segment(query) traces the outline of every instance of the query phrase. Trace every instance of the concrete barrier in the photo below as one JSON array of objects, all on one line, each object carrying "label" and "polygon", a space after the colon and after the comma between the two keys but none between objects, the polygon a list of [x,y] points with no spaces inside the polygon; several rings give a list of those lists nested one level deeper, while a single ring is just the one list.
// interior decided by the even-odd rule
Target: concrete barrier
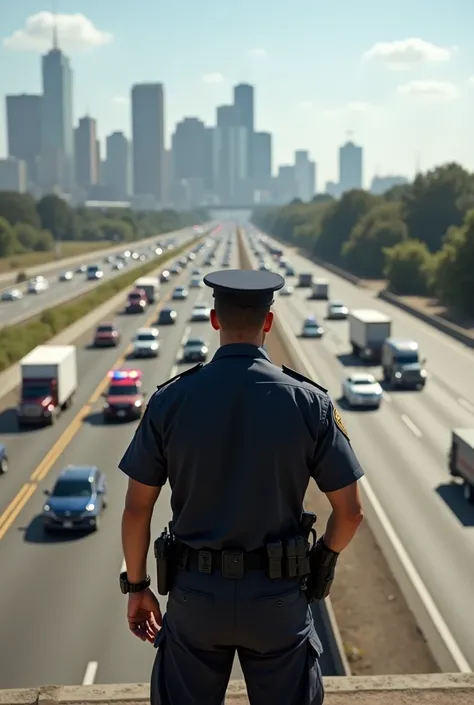
[{"label": "concrete barrier", "polygon": [[326,262],[315,256],[302,252],[303,256],[307,257],[319,266],[344,279],[348,281],[356,286],[363,286],[363,280],[351,273],[337,266],[330,263]]},{"label": "concrete barrier", "polygon": [[381,290],[378,295],[379,298],[401,309],[434,327],[438,330],[454,338],[469,347],[474,349],[474,337],[470,335],[459,326],[447,321],[436,315],[427,313],[409,304],[398,296],[386,290]]}]

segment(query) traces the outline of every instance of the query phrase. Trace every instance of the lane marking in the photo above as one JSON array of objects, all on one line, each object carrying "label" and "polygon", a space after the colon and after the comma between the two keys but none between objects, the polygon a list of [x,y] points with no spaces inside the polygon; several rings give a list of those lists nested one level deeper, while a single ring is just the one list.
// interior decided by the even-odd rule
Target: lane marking
[{"label": "lane marking", "polygon": [[169,377],[169,380],[177,375],[179,370],[178,365],[175,364],[171,369]]},{"label": "lane marking", "polygon": [[411,420],[407,415],[403,414],[402,413],[401,418],[407,427],[411,430],[413,434],[419,438],[423,437],[421,432],[418,428]]},{"label": "lane marking", "polygon": [[458,403],[465,409],[469,412],[474,414],[474,405],[462,398],[458,398]]},{"label": "lane marking", "polygon": [[185,329],[184,333],[181,340],[181,346],[183,346],[188,338],[191,331],[191,326],[189,325],[187,325]]},{"label": "lane marking", "polygon": [[83,686],[89,685],[93,685],[97,671],[98,667],[98,662],[92,661],[88,663],[82,683]]}]

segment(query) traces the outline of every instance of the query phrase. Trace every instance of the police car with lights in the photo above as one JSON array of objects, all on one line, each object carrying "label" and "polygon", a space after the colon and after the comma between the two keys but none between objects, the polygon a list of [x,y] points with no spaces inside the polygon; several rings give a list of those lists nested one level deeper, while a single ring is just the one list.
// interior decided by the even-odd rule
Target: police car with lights
[{"label": "police car with lights", "polygon": [[103,416],[104,422],[115,421],[123,421],[140,419],[144,410],[144,399],[146,395],[142,388],[142,374],[140,370],[121,369],[109,372],[110,383],[108,391],[104,393],[104,399]]},{"label": "police car with lights", "polygon": [[159,333],[158,329],[154,327],[148,328],[140,328],[137,332],[133,344],[133,356],[137,358],[150,357],[158,357],[160,348],[159,337]]}]

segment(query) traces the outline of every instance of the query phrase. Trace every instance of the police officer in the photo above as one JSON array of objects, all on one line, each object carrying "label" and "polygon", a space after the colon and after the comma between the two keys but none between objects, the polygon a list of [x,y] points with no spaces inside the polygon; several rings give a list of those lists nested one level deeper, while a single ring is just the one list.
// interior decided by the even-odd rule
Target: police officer
[{"label": "police officer", "polygon": [[[199,365],[162,385],[151,398],[142,420],[119,466],[129,479],[122,528],[124,554],[128,572],[121,576],[122,592],[129,592],[128,619],[131,631],[140,638],[154,643],[158,649],[151,679],[151,705],[222,705],[236,651],[239,655],[251,705],[321,705],[324,695],[319,660],[322,650],[300,577],[290,577],[276,545],[298,534],[304,496],[311,477],[333,506],[323,539],[325,555],[336,556],[349,544],[363,516],[356,481],[363,475],[342,422],[325,390],[292,370],[273,365],[262,347],[273,323],[273,293],[284,285],[283,277],[267,271],[228,270],[207,275],[203,280],[215,292],[210,324],[220,334],[220,346],[209,365]],[[150,584],[147,569],[151,517],[156,500],[167,480],[171,488],[172,525],[179,556],[164,618]]]}]

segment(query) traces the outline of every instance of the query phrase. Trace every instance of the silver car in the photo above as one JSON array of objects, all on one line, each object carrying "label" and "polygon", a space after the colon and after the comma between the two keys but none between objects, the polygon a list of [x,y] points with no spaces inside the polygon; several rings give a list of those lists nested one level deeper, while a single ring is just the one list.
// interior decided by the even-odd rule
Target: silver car
[{"label": "silver car", "polygon": [[342,396],[349,406],[355,408],[379,408],[383,398],[383,390],[380,384],[371,373],[354,373],[344,380],[342,390]]},{"label": "silver car", "polygon": [[152,327],[150,328],[140,328],[137,332],[133,344],[133,355],[135,358],[158,357],[160,349],[159,336],[159,332],[157,328]]}]

